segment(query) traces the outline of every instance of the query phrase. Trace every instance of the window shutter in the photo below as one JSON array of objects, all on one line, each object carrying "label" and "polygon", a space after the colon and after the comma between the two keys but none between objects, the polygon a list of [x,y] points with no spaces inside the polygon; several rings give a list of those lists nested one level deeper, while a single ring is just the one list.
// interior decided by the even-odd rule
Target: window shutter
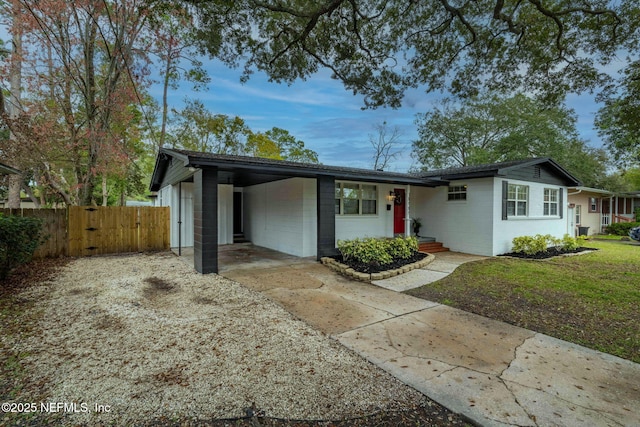
[{"label": "window shutter", "polygon": [[560,188],[559,191],[559,201],[558,199],[559,205],[559,214],[561,219],[563,218],[564,206],[565,208],[563,201],[563,192],[564,188]]},{"label": "window shutter", "polygon": [[508,195],[508,181],[502,181],[502,220],[507,220],[507,215]]}]

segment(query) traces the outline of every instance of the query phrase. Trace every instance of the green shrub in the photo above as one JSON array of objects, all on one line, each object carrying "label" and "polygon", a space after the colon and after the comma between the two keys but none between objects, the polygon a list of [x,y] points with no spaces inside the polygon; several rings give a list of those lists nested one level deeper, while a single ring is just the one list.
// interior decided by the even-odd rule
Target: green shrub
[{"label": "green shrub", "polygon": [[411,236],[405,238],[401,237],[397,237],[392,239],[384,239],[387,241],[388,249],[389,254],[395,259],[407,259],[411,257],[414,253],[418,251],[418,242],[416,238]]},{"label": "green shrub", "polygon": [[19,265],[30,261],[35,251],[43,241],[42,219],[36,218],[12,216],[5,216],[0,213],[0,280],[6,279],[10,271]]},{"label": "green shrub", "polygon": [[640,222],[627,222],[625,223],[615,223],[610,225],[606,228],[606,232],[610,234],[622,236],[628,236],[630,229],[640,226]]},{"label": "green shrub", "polygon": [[409,259],[418,249],[418,240],[414,237],[398,237],[393,239],[383,238],[369,238],[345,240],[338,241],[338,249],[346,261],[352,260],[369,265],[383,265],[390,264],[395,259]]},{"label": "green shrub", "polygon": [[567,251],[573,251],[583,246],[586,240],[586,236],[571,237],[569,234],[565,234],[562,239],[560,243],[561,248]]},{"label": "green shrub", "polygon": [[539,234],[534,236],[522,236],[514,238],[512,241],[513,246],[512,251],[515,252],[522,252],[528,255],[533,255],[537,253],[546,251],[550,247],[558,247],[563,250],[570,251],[576,250],[584,244],[586,237],[582,236],[575,238],[567,234],[565,234],[561,240],[551,235],[541,235]]},{"label": "green shrub", "polygon": [[537,253],[546,251],[549,246],[553,246],[556,239],[550,235],[541,235],[539,234],[534,236],[525,236],[515,237],[512,241],[514,252],[522,252],[528,255],[532,255]]}]

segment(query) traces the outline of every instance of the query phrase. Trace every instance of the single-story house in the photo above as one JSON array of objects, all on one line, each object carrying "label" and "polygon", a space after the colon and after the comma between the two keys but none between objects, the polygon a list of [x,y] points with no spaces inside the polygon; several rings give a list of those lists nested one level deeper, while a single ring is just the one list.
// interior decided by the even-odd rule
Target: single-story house
[{"label": "single-story house", "polygon": [[218,272],[218,245],[232,244],[236,233],[257,245],[302,257],[335,255],[338,240],[369,236],[376,237],[412,234],[411,218],[421,218],[420,235],[434,238],[454,251],[490,256],[510,252],[513,237],[542,233],[561,237],[574,228],[566,201],[567,189],[579,186],[580,182],[552,159],[540,158],[479,166],[457,168],[414,174],[300,163],[251,157],[224,155],[163,148],[158,155],[150,186],[151,191],[157,191],[157,206],[171,206],[171,247],[193,247],[195,269],[202,273]]},{"label": "single-story house", "polygon": [[0,175],[18,174],[22,173],[20,171],[14,168],[9,166],[2,163],[0,163]]},{"label": "single-story house", "polygon": [[568,189],[568,199],[569,207],[574,210],[575,218],[575,227],[577,234],[592,235],[606,232],[606,227],[614,223],[635,221],[635,210],[640,208],[640,193],[616,193],[600,189],[587,187],[577,186]]}]

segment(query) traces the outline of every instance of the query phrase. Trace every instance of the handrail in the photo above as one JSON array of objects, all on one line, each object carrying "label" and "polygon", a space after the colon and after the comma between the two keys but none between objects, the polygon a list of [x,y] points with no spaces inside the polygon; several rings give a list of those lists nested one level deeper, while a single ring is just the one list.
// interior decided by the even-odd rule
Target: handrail
[{"label": "handrail", "polygon": [[613,217],[616,221],[613,222],[632,222],[634,221],[630,218],[618,215],[613,215]]}]

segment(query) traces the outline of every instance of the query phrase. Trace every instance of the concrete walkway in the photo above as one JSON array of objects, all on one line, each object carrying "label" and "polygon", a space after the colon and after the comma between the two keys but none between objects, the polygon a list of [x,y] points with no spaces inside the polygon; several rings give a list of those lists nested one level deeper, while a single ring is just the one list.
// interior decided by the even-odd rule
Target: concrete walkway
[{"label": "concrete walkway", "polygon": [[507,324],[387,289],[406,289],[446,275],[463,262],[478,259],[452,253],[437,254],[435,263],[423,271],[377,282],[377,286],[351,281],[310,260],[283,259],[279,265],[272,263],[256,268],[229,268],[223,275],[265,293],[306,322],[332,336],[340,342],[437,402],[483,426],[640,426],[640,365]]}]

